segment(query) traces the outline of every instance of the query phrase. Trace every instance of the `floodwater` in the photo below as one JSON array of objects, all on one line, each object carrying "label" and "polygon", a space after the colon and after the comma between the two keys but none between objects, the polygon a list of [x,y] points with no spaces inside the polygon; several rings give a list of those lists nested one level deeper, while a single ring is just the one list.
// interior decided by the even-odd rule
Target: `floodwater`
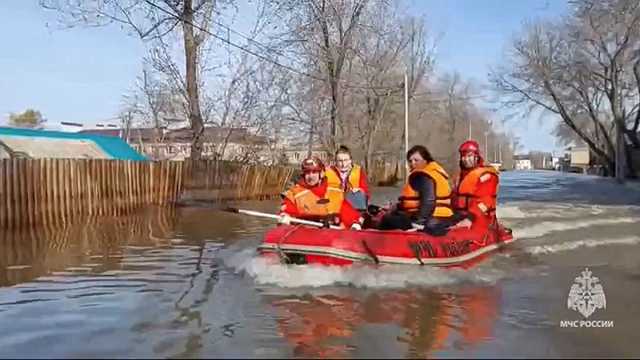
[{"label": "floodwater", "polygon": [[[255,257],[254,249],[273,221],[222,212],[212,207],[179,208],[172,210],[148,209],[132,217],[100,219],[55,230],[40,229],[19,233],[0,233],[0,357],[339,357],[343,358],[432,357],[637,357],[640,353],[640,304],[640,191],[601,178],[551,172],[505,172],[502,177],[499,217],[514,230],[517,241],[469,270],[403,266],[338,268],[273,265]],[[583,314],[567,308],[567,297],[574,281],[587,267],[599,280],[606,297],[606,308],[597,309],[580,327],[561,327],[562,321],[586,320]],[[273,212],[275,201],[239,203],[242,207]],[[397,189],[376,189],[377,203],[396,197]]]}]

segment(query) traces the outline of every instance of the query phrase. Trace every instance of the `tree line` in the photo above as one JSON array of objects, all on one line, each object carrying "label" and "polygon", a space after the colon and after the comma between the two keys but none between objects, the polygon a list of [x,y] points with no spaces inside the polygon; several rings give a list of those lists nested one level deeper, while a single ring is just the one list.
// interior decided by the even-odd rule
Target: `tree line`
[{"label": "tree line", "polygon": [[[203,128],[210,125],[226,128],[245,127],[268,138],[273,160],[281,159],[281,149],[277,145],[285,139],[288,146],[301,145],[310,150],[315,143],[332,152],[341,144],[350,145],[357,158],[370,167],[377,161],[388,159],[401,160],[404,152],[405,94],[409,101],[409,144],[424,144],[450,169],[457,164],[457,145],[469,137],[477,139],[486,151],[488,160],[509,164],[519,145],[514,134],[498,132],[492,113],[477,104],[482,96],[477,86],[456,73],[439,73],[436,69],[437,37],[431,34],[424,18],[409,13],[405,2],[382,0],[262,0],[255,2],[254,18],[248,31],[239,31],[238,18],[247,19],[238,2],[231,0],[40,0],[42,7],[55,12],[63,26],[94,26],[119,25],[127,32],[143,40],[148,50],[135,88],[124,100],[121,117],[124,124],[144,124],[159,129],[175,120],[187,119],[192,133],[191,158],[199,159],[206,134]],[[216,155],[225,156],[230,135],[216,140]],[[161,141],[161,131],[156,131],[156,141]]]}]

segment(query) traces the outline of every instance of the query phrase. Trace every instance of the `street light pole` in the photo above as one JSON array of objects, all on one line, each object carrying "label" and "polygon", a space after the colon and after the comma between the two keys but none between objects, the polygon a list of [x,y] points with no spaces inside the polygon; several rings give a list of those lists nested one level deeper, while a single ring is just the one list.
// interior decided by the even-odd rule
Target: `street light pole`
[{"label": "street light pole", "polygon": [[[404,132],[405,138],[404,137],[405,146],[405,150],[404,154],[407,154],[408,150],[408,127],[409,111],[409,107],[408,84],[408,75],[405,67],[404,77],[405,107],[405,128]],[[409,171],[408,162],[405,166],[405,179],[408,180]]]},{"label": "street light pole", "polygon": [[488,151],[488,133],[489,132],[485,131],[485,152],[484,152],[486,157],[488,157],[489,156]]}]

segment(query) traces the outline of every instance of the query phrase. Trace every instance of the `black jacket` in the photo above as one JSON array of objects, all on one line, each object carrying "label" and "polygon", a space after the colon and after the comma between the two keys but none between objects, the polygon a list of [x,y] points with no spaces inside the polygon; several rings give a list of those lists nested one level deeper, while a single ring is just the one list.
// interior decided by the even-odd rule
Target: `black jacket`
[{"label": "black jacket", "polygon": [[418,212],[414,215],[413,222],[423,225],[431,218],[436,206],[435,183],[428,175],[419,172],[410,175],[409,180],[410,186],[418,193],[420,206]]}]

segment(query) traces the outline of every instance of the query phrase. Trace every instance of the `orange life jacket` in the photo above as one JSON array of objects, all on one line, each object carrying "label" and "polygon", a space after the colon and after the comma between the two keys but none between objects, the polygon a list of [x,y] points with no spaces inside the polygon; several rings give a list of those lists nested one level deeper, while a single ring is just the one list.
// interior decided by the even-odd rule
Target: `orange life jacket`
[{"label": "orange life jacket", "polygon": [[499,172],[492,166],[478,167],[472,170],[463,178],[458,180],[455,203],[455,208],[465,210],[472,210],[479,209],[486,215],[495,213],[496,208],[496,202],[498,187],[497,185],[489,194],[478,195],[478,185],[488,180],[493,174],[497,179]]},{"label": "orange life jacket", "polygon": [[[329,185],[323,197],[319,197],[310,190],[296,183],[290,190],[286,191],[284,195],[295,205],[299,213],[309,216],[316,217],[323,217],[329,215],[335,215],[339,214],[344,199],[344,195],[342,190]],[[319,204],[318,200],[325,199],[330,200],[325,204]]]},{"label": "orange life jacket", "polygon": [[344,191],[355,190],[362,190],[360,187],[361,171],[361,167],[358,165],[353,165],[347,178],[347,180],[343,185],[338,169],[332,167],[326,172],[326,176],[328,183],[330,187],[340,188]]},{"label": "orange life jacket", "polygon": [[[452,216],[453,212],[451,208],[451,201],[452,191],[448,179],[448,175],[441,165],[434,161],[421,168],[413,169],[409,177],[415,173],[423,173],[430,177],[434,182],[435,186],[436,205],[432,216],[438,218],[447,218]],[[401,193],[399,200],[399,208],[410,213],[414,213],[418,211],[420,206],[419,199],[419,195],[417,191],[411,187],[408,180]]]}]

